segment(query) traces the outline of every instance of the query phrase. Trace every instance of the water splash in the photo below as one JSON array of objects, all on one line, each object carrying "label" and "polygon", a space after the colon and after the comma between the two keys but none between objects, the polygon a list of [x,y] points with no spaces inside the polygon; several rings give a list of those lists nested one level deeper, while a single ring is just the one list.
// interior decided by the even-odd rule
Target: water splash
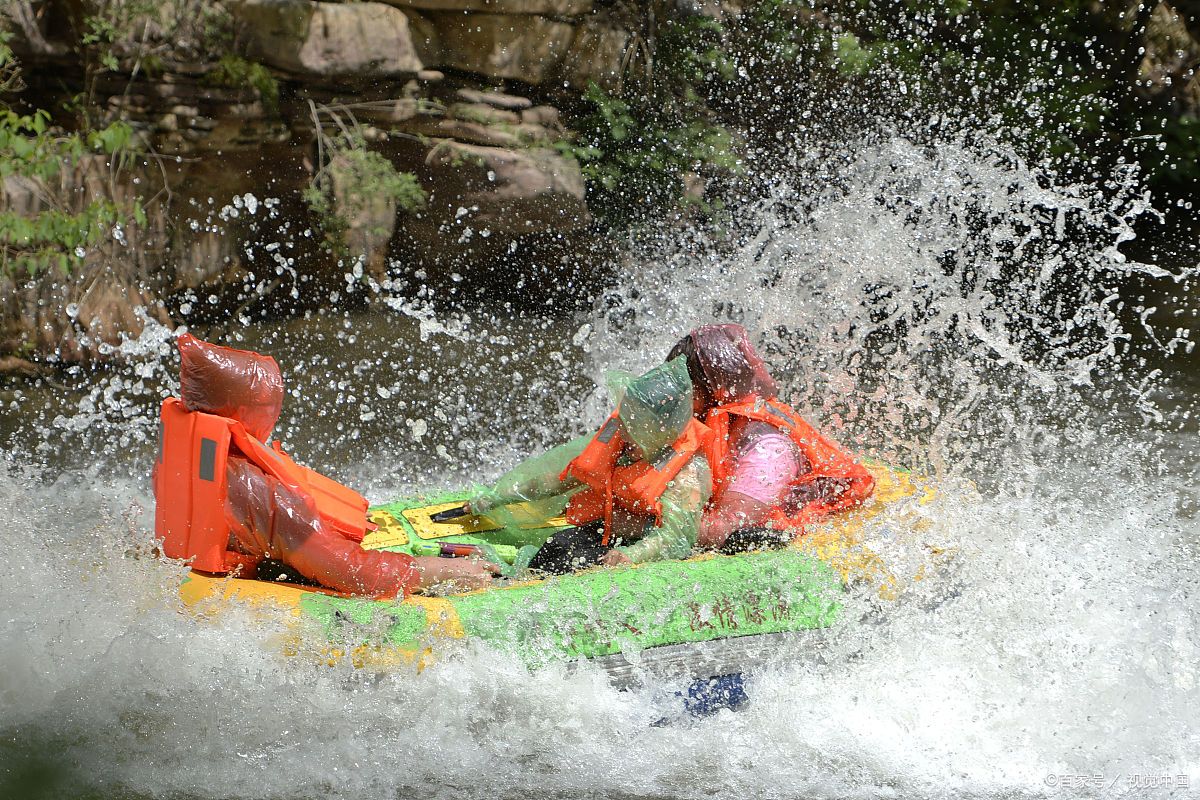
[{"label": "water splash", "polygon": [[[1133,276],[1157,270],[1120,255],[1145,202],[1132,188],[1102,197],[1093,187],[1061,185],[997,147],[952,137],[933,146],[895,136],[846,147],[836,171],[799,160],[770,195],[739,210],[731,242],[693,230],[672,231],[624,253],[618,281],[585,319],[513,318],[505,309],[449,313],[427,297],[396,302],[389,312],[309,318],[231,334],[230,342],[277,353],[292,392],[279,434],[288,446],[382,497],[497,473],[521,455],[600,421],[602,368],[648,368],[689,326],[715,320],[738,320],[756,332],[792,403],[841,439],[876,455],[940,471],[946,491],[923,512],[923,539],[958,551],[947,572],[913,583],[897,604],[854,593],[849,624],[826,634],[819,657],[800,645],[751,678],[749,708],[703,722],[656,727],[676,686],[651,680],[640,692],[616,693],[595,670],[528,672],[495,653],[469,649],[421,674],[373,675],[279,655],[286,620],[232,615],[198,620],[177,612],[180,567],[153,554],[146,479],[157,399],[173,388],[166,331],[153,330],[131,347],[123,367],[25,428],[30,447],[13,446],[0,479],[0,541],[8,554],[0,586],[0,777],[52,766],[62,790],[194,797],[601,796],[923,797],[1088,795],[1078,777],[1102,774],[1115,795],[1134,794],[1133,777],[1159,775],[1200,785],[1195,721],[1198,575],[1194,511],[1184,500],[1195,486],[1194,400],[1163,402],[1161,361],[1141,363],[1124,287]],[[897,519],[884,518],[867,531],[872,545],[917,574],[926,560],[895,539]],[[1138,313],[1133,316],[1182,353],[1191,334]],[[31,390],[10,401],[14,414],[51,396]]]}]

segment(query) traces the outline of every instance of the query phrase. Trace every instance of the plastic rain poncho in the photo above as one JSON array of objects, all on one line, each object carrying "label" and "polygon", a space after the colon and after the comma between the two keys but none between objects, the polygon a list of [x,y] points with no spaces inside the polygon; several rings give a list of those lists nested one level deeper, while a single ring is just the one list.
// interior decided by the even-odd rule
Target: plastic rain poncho
[{"label": "plastic rain poncho", "polygon": [[[234,549],[255,558],[278,558],[305,577],[345,593],[381,596],[413,592],[421,578],[410,555],[381,551],[369,551],[329,527],[322,518],[315,499],[297,488],[285,485],[236,452],[227,461],[225,514]],[[281,412],[284,388],[277,362],[269,356],[215,345],[185,334],[177,340],[181,356],[181,396],[188,410],[205,412],[239,421],[250,435],[262,442],[269,437]],[[177,498],[158,498],[158,502],[177,502]]]},{"label": "plastic rain poncho", "polygon": [[698,384],[695,388],[701,396],[705,408],[740,401],[752,396],[767,398],[775,397],[778,389],[765,364],[751,343],[745,327],[735,324],[703,325],[693,330],[671,349],[668,360],[680,357],[687,358],[689,372]]},{"label": "plastic rain poncho", "polygon": [[693,391],[685,359],[677,358],[652,369],[641,376],[613,370],[606,375],[607,387],[618,408],[622,437],[638,449],[644,458],[652,458],[681,436],[693,413]]},{"label": "plastic rain poncho", "polygon": [[[692,388],[684,359],[680,358],[655,368],[640,376],[614,371],[606,375],[606,383],[618,407],[621,437],[637,452],[630,459],[652,459],[677,440],[692,417]],[[493,487],[477,487],[470,502],[473,512],[484,513],[502,526],[544,520],[561,513],[570,496],[583,485],[576,479],[561,477],[567,465],[581,453],[594,436],[590,433],[526,461],[501,477]],[[703,455],[698,453],[669,484],[659,499],[662,510],[661,525],[648,524],[639,542],[617,548],[635,563],[687,557],[695,544],[702,512],[712,492],[711,470]]]}]

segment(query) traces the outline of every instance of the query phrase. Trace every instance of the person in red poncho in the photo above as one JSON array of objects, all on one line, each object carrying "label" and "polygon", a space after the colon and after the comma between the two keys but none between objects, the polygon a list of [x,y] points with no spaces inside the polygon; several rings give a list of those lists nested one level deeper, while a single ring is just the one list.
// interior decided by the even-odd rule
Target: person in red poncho
[{"label": "person in red poncho", "polygon": [[705,325],[692,331],[671,349],[666,361],[685,357],[694,390],[695,416],[713,431],[714,493],[701,524],[698,544],[713,548],[738,549],[740,545],[729,537],[745,539],[745,545],[761,545],[773,538],[783,542],[823,516],[858,505],[873,493],[874,479],[857,458],[823,435],[777,398],[777,385],[740,324]]},{"label": "person in red poncho", "polygon": [[282,410],[283,384],[277,363],[269,356],[208,344],[186,333],[177,340],[182,359],[180,399],[170,398],[163,404],[163,450],[155,469],[156,531],[168,556],[192,560],[193,569],[251,577],[264,559],[279,560],[308,580],[342,592],[378,597],[404,595],[440,584],[463,590],[487,585],[493,576],[481,562],[464,559],[418,558],[399,553],[365,550],[360,543],[368,528],[366,500],[352,490],[295,463],[279,447],[266,444]]}]

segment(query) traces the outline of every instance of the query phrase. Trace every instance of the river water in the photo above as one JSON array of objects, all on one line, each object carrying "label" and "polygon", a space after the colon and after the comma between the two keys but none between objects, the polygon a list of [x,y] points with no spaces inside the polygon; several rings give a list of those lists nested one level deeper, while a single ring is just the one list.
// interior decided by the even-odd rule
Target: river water
[{"label": "river water", "polygon": [[469,648],[419,674],[368,674],[281,656],[277,623],[235,614],[202,621],[181,613],[176,593],[184,568],[154,555],[148,470],[156,445],[156,404],[176,386],[169,330],[156,327],[122,346],[121,366],[70,386],[40,385],[5,390],[0,434],[0,795],[16,797],[348,798],[437,797],[1182,797],[1200,794],[1200,627],[1197,498],[1197,359],[1191,344],[1200,314],[1188,295],[1188,261],[1150,265],[1125,256],[1144,206],[1138,194],[1060,184],[997,147],[949,140],[930,148],[894,135],[847,148],[835,182],[797,161],[767,197],[750,198],[733,216],[734,241],[676,227],[632,243],[615,258],[611,284],[583,311],[545,315],[476,303],[457,308],[446,291],[389,293],[371,310],[233,327],[223,341],[275,354],[290,391],[277,435],[292,452],[366,491],[372,500],[491,478],[527,454],[600,421],[604,368],[648,368],[693,324],[737,320],[753,331],[793,405],[858,451],[931,474],[943,489],[933,504],[878,522],[870,532],[884,555],[916,570],[926,558],[895,533],[919,522],[923,539],[956,554],[951,565],[889,602],[852,593],[847,623],[822,636],[821,658],[800,643],[749,676],[745,709],[658,727],[678,686],[648,678],[644,688],[618,693],[596,669],[527,671],[501,654]]}]

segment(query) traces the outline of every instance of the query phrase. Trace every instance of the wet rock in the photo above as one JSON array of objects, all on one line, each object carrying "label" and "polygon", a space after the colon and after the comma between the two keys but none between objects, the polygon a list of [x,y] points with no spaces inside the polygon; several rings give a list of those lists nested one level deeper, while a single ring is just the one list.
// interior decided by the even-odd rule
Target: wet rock
[{"label": "wet rock", "polygon": [[362,195],[352,181],[356,173],[351,169],[347,169],[344,157],[336,157],[330,164],[329,171],[332,178],[335,206],[347,225],[344,237],[346,248],[352,258],[363,258],[365,271],[377,280],[386,278],[387,265],[386,260],[388,244],[393,235],[397,216],[397,203],[389,197],[376,195]]},{"label": "wet rock", "polygon": [[558,109],[551,106],[542,105],[527,109],[521,112],[521,119],[524,123],[542,126],[557,131],[561,131],[560,113]]},{"label": "wet rock", "polygon": [[[520,278],[518,261],[532,268],[545,265],[540,257],[553,250],[555,260],[563,255],[557,251],[585,232],[590,219],[584,199],[584,184],[578,163],[548,148],[501,148],[444,140],[427,152],[413,147],[395,154],[397,166],[415,171],[430,191],[426,207],[417,213],[400,215],[391,252],[403,260],[450,272],[473,274],[463,265],[488,266],[472,279],[495,283],[497,290]],[[504,279],[494,272],[500,266],[519,271]]]},{"label": "wet rock", "polygon": [[473,73],[490,79],[512,79],[535,85],[543,82],[555,69],[570,45],[575,30],[571,24],[540,16],[429,12],[425,17],[433,30],[420,45],[426,51],[428,63]]},{"label": "wet rock", "polygon": [[528,145],[549,145],[561,139],[561,132],[548,130],[543,125],[523,123],[514,127],[513,132],[520,140]]},{"label": "wet rock", "polygon": [[[174,222],[170,248],[172,269],[165,272],[167,296],[190,291],[204,297],[238,293],[243,286],[268,285],[274,280],[280,259],[291,258],[306,265],[302,272],[306,278],[317,272],[320,260],[312,257],[318,246],[314,239],[301,236],[281,220],[293,220],[300,231],[312,223],[299,196],[312,177],[302,164],[308,142],[294,139],[277,143],[262,143],[256,148],[239,148],[182,162],[171,176]],[[274,198],[273,210],[265,205],[268,198]]]},{"label": "wet rock", "polygon": [[[404,171],[414,172],[431,199],[418,213],[400,213],[393,204],[359,197],[333,164],[333,202],[346,218],[344,237],[352,258],[364,254],[368,273],[381,277],[398,241],[420,242],[424,258],[448,258],[464,273],[539,237],[563,247],[565,233],[584,230],[589,221],[579,164],[552,149],[566,135],[556,109],[519,95],[520,87],[560,79],[571,52],[570,74],[580,81],[611,67],[580,67],[590,56],[580,43],[607,30],[587,22],[593,0],[396,0],[340,3],[309,0],[226,0],[235,21],[237,57],[269,67],[270,73],[220,70],[212,53],[162,45],[162,65],[151,73],[128,64],[98,74],[91,88],[96,117],[129,121],[151,155],[135,171],[113,175],[100,163],[62,177],[76,203],[116,191],[115,202],[154,197],[147,226],[125,232],[125,241],[104,243],[71,276],[48,272],[35,279],[0,278],[0,355],[69,361],[103,359],[123,334],[136,336],[150,318],[168,322],[164,303],[182,315],[180,321],[220,321],[262,299],[261,309],[309,308],[323,301],[323,288],[344,286],[347,266],[328,254],[319,219],[302,198],[318,164],[315,126],[326,124],[309,108],[351,108],[357,133]],[[13,43],[27,58],[24,73],[29,101],[51,108],[67,98],[79,54],[53,40],[63,32],[45,16],[26,19]],[[42,210],[44,188],[10,177],[4,184],[3,207],[29,216]],[[237,203],[253,196],[257,212]]]},{"label": "wet rock", "polygon": [[315,2],[308,0],[237,0],[231,7],[252,58],[295,75],[370,78],[420,72],[424,66],[417,54],[407,15],[392,6],[373,2],[339,4]]},{"label": "wet rock", "polygon": [[109,348],[119,345],[123,337],[137,338],[150,319],[166,324],[170,321],[152,286],[128,264],[96,259],[68,276],[51,269],[33,278],[0,277],[0,354],[31,353],[41,360],[72,363],[104,359]]},{"label": "wet rock", "polygon": [[1173,8],[1166,4],[1157,5],[1149,22],[1147,42],[1139,68],[1139,94],[1154,99],[1164,108],[1181,117],[1200,117],[1200,72],[1195,68],[1200,62],[1200,1],[1188,3],[1175,3]]},{"label": "wet rock", "polygon": [[492,91],[482,91],[464,88],[457,91],[456,95],[469,103],[476,104],[484,104],[499,109],[518,111],[532,107],[532,101],[528,98]]},{"label": "wet rock", "polygon": [[622,64],[630,38],[629,32],[615,22],[610,12],[605,10],[586,17],[579,25],[560,63],[556,65],[554,76],[576,91],[584,92],[592,81],[607,91],[618,87],[622,78]]},{"label": "wet rock", "polygon": [[578,163],[550,149],[534,148],[517,150],[447,141],[436,146],[425,159],[431,185],[435,187],[431,195],[426,220],[435,224],[472,225],[483,235],[521,235],[550,230],[567,230],[586,225],[590,220],[584,199],[584,183]]},{"label": "wet rock", "polygon": [[[146,225],[119,225],[120,234],[89,249],[84,260],[65,273],[52,264],[33,275],[0,273],[0,355],[34,356],[66,363],[104,358],[106,348],[119,344],[123,336],[137,337],[149,319],[170,322],[157,294],[163,279],[162,260],[167,238],[167,221],[160,203],[146,203]],[[77,215],[93,200],[102,199],[128,210],[136,193],[155,187],[161,172],[152,166],[133,168],[119,180],[114,180],[106,157],[88,154],[50,180],[8,176],[0,185],[0,211],[12,211],[29,217],[53,209]]]},{"label": "wet rock", "polygon": [[[515,125],[521,123],[521,117],[517,112],[507,111],[489,104],[477,102],[471,103],[457,103],[450,106],[447,110],[447,116],[454,119],[478,123],[486,125],[503,124]],[[528,103],[528,98],[512,98],[516,100],[524,100]]]},{"label": "wet rock", "polygon": [[593,4],[592,0],[385,0],[390,4],[398,7],[431,11],[453,11],[511,15],[539,15],[561,17],[580,16],[591,12]]},{"label": "wet rock", "polygon": [[24,377],[26,378],[38,376],[41,372],[39,367],[29,360],[13,356],[0,356],[0,375],[6,375]]},{"label": "wet rock", "polygon": [[386,126],[399,124],[413,118],[420,113],[420,103],[415,99],[398,99],[393,101],[380,103],[368,106],[364,105],[356,109],[355,116],[361,123]]},{"label": "wet rock", "polygon": [[517,148],[525,145],[515,131],[453,119],[440,119],[442,120],[416,122],[405,126],[405,132],[409,132],[422,136],[444,139],[449,139],[488,146]]}]

